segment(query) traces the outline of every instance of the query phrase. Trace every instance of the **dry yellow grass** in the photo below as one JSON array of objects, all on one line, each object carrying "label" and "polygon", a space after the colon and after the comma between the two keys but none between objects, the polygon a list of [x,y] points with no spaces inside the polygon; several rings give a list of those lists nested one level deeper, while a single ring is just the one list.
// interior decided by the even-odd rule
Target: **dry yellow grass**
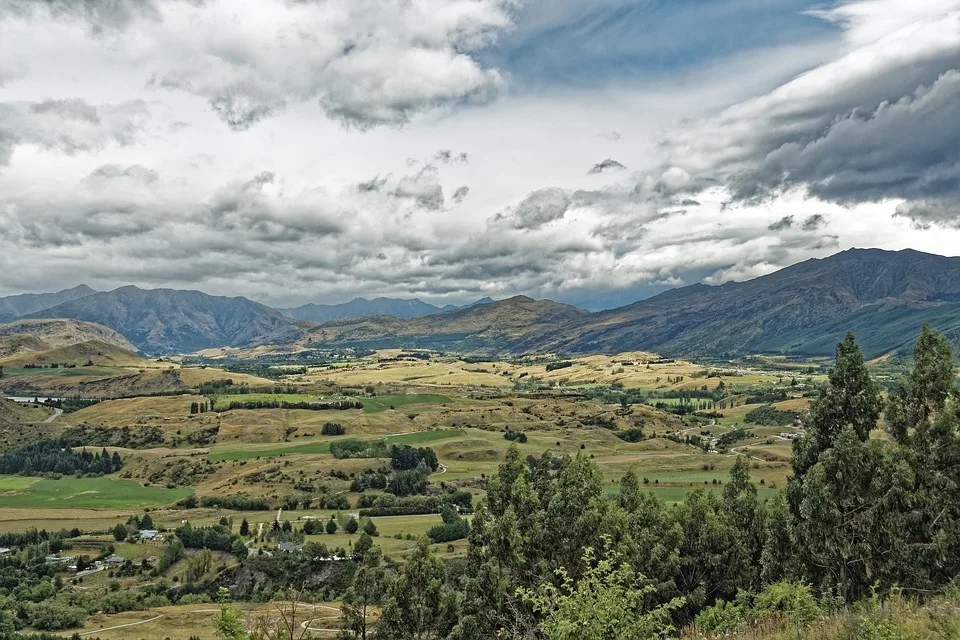
[{"label": "dry yellow grass", "polygon": [[187,418],[190,414],[190,404],[202,399],[196,396],[179,396],[143,397],[105,401],[67,415],[66,421],[76,424],[83,423],[109,425],[130,425],[169,418],[174,419]]}]

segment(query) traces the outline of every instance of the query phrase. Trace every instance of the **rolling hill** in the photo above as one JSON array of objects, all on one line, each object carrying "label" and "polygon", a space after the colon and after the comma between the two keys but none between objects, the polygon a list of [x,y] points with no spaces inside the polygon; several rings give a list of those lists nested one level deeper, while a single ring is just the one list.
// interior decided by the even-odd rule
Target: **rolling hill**
[{"label": "rolling hill", "polygon": [[406,321],[378,318],[327,324],[310,332],[313,343],[469,349],[518,352],[615,353],[629,351],[651,351],[670,356],[719,357],[756,353],[788,353],[802,355],[829,355],[847,330],[855,331],[868,357],[909,349],[925,322],[945,332],[955,344],[960,344],[960,260],[908,250],[895,252],[872,249],[853,249],[822,259],[809,260],[749,281],[710,286],[699,284],[678,288],[624,307],[593,313],[554,303],[519,297],[480,307]]},{"label": "rolling hill", "polygon": [[13,357],[69,347],[89,342],[97,342],[109,347],[135,353],[136,347],[120,334],[109,328],[98,324],[70,319],[56,318],[47,319],[22,320],[0,325],[0,360]]},{"label": "rolling hill", "polygon": [[136,353],[136,347],[117,332],[101,325],[70,319],[52,319],[48,320],[22,320],[0,326],[0,366],[14,368],[39,365],[44,366],[52,365],[81,367],[88,364],[111,366],[139,366],[147,362]]},{"label": "rolling hill", "polygon": [[355,344],[375,348],[419,346],[440,349],[472,350],[504,352],[513,350],[516,345],[527,339],[549,333],[557,327],[583,321],[590,316],[589,312],[567,305],[547,300],[537,301],[525,296],[518,296],[504,300],[469,306],[465,308],[405,321],[394,317],[353,318],[321,325],[308,329],[308,345],[337,344]]},{"label": "rolling hill", "polygon": [[79,286],[54,293],[44,293],[40,294],[30,293],[22,294],[0,298],[0,323],[8,322],[22,316],[49,308],[65,302],[81,298],[97,292],[84,284]]},{"label": "rolling hill", "polygon": [[297,340],[302,333],[291,320],[275,310],[242,297],[232,298],[213,296],[197,291],[162,289],[147,290],[129,286],[106,292],[96,293],[31,314],[27,318],[72,318],[104,325],[122,334],[141,350],[148,353],[183,353],[216,346],[249,346],[259,344],[280,344]]}]

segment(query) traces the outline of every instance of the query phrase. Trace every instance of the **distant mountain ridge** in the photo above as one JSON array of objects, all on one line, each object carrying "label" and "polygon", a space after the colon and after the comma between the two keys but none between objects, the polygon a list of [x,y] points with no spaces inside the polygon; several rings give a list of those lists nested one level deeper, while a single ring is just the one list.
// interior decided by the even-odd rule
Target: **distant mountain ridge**
[{"label": "distant mountain ridge", "polygon": [[588,311],[548,300],[534,300],[526,296],[516,296],[505,300],[473,305],[464,308],[409,320],[386,316],[343,319],[308,329],[309,342],[315,344],[361,345],[370,348],[407,347],[415,346],[466,351],[495,349],[501,351],[508,351],[525,340],[548,332],[554,327],[582,320],[590,315]]},{"label": "distant mountain ridge", "polygon": [[[698,284],[675,289],[623,307],[592,313],[584,311],[513,317],[515,298],[495,303],[482,311],[469,309],[411,321],[368,321],[326,326],[311,332],[317,342],[335,344],[425,346],[456,345],[494,352],[528,353],[612,353],[641,350],[686,357],[725,357],[756,353],[788,353],[802,355],[829,355],[848,329],[855,332],[869,357],[893,351],[907,352],[924,322],[945,332],[954,343],[960,345],[960,260],[911,250],[893,252],[874,249],[853,249],[822,259],[809,260],[745,282],[730,282],[717,286]],[[501,308],[500,330],[480,319]],[[518,322],[534,322],[523,331],[509,331]]]},{"label": "distant mountain ridge", "polygon": [[0,298],[0,323],[8,322],[22,316],[49,308],[68,301],[81,298],[97,292],[86,285],[82,285],[52,293],[28,293],[4,297]]},{"label": "distant mountain ridge", "polygon": [[[682,357],[725,357],[755,353],[828,355],[847,330],[855,331],[868,357],[908,350],[924,322],[944,331],[955,344],[960,345],[960,260],[911,250],[851,249],[823,259],[808,260],[758,278],[715,286],[697,284],[676,289],[621,307],[593,313],[566,304],[520,296],[494,302],[486,299],[463,308],[439,308],[419,300],[357,299],[342,305],[304,305],[300,320],[248,299],[211,296],[197,291],[125,287],[107,292],[90,293],[81,288],[50,295],[79,296],[24,316],[28,318],[74,318],[111,327],[146,353],[184,353],[212,347],[249,347],[261,345],[324,347],[415,347],[502,353],[611,353],[641,350]],[[14,296],[5,308],[44,303],[28,296]]]},{"label": "distant mountain ridge", "polygon": [[222,346],[254,346],[260,344],[280,344],[295,341],[302,331],[289,319],[276,310],[242,297],[229,298],[209,295],[201,292],[166,289],[144,289],[128,286],[106,292],[100,292],[74,300],[31,314],[26,318],[73,318],[104,325],[122,334],[141,350],[148,353],[181,353]]},{"label": "distant mountain ridge", "polygon": [[323,323],[346,318],[362,318],[380,316],[392,316],[396,318],[406,320],[493,302],[492,298],[487,297],[462,307],[451,305],[440,307],[424,302],[417,298],[407,299],[380,297],[370,300],[359,297],[346,303],[336,304],[317,304],[311,303],[293,308],[277,308],[281,313],[296,320],[304,320]]},{"label": "distant mountain ridge", "polygon": [[908,350],[925,321],[946,333],[960,344],[960,259],[907,250],[851,249],[823,259],[809,260],[745,282],[729,282],[719,286],[695,285],[675,289],[624,307],[596,313],[585,323],[560,327],[551,335],[537,336],[522,347],[535,350],[567,350],[573,352],[610,352],[645,349],[668,355],[711,357],[755,353],[789,353],[801,355],[827,355],[848,329],[855,332],[868,356]]}]

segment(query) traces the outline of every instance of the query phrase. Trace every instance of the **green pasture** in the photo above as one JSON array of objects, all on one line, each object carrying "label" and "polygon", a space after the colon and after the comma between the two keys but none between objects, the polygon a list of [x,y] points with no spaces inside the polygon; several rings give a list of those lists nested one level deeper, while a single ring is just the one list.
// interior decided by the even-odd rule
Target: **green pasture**
[{"label": "green pasture", "polygon": [[59,480],[43,478],[28,478],[16,476],[0,476],[0,508],[63,508],[68,509],[131,508],[155,507],[173,503],[191,494],[193,490],[180,488],[170,489],[158,486],[144,486],[135,481],[106,476],[93,478],[83,478],[65,477]]},{"label": "green pasture", "polygon": [[219,395],[215,396],[214,410],[225,410],[233,402],[281,402],[292,403],[315,402],[321,402],[326,400],[315,395],[309,394],[284,394],[262,393],[250,393],[246,394],[233,394]]},{"label": "green pasture", "polygon": [[433,404],[450,403],[454,402],[451,398],[442,395],[424,394],[406,394],[402,395],[395,395],[379,396],[368,398],[362,398],[363,410],[368,413],[378,413],[392,408],[397,409],[408,405],[425,404]]}]

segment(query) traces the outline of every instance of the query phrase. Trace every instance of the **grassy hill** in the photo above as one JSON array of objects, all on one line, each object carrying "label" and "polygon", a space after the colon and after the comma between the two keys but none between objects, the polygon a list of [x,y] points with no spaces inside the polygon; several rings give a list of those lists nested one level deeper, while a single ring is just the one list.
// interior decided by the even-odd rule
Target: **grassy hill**
[{"label": "grassy hill", "polygon": [[516,296],[508,299],[405,321],[385,316],[370,318],[351,319],[329,323],[308,330],[307,344],[360,344],[373,348],[388,348],[412,346],[467,351],[509,352],[525,339],[550,333],[559,327],[585,320],[591,314],[581,309],[547,300],[534,300],[526,296]]},{"label": "grassy hill", "polygon": [[22,355],[45,351],[93,341],[134,353],[137,349],[130,341],[112,329],[95,323],[63,318],[44,319],[19,320],[6,324],[0,325],[0,361]]}]

